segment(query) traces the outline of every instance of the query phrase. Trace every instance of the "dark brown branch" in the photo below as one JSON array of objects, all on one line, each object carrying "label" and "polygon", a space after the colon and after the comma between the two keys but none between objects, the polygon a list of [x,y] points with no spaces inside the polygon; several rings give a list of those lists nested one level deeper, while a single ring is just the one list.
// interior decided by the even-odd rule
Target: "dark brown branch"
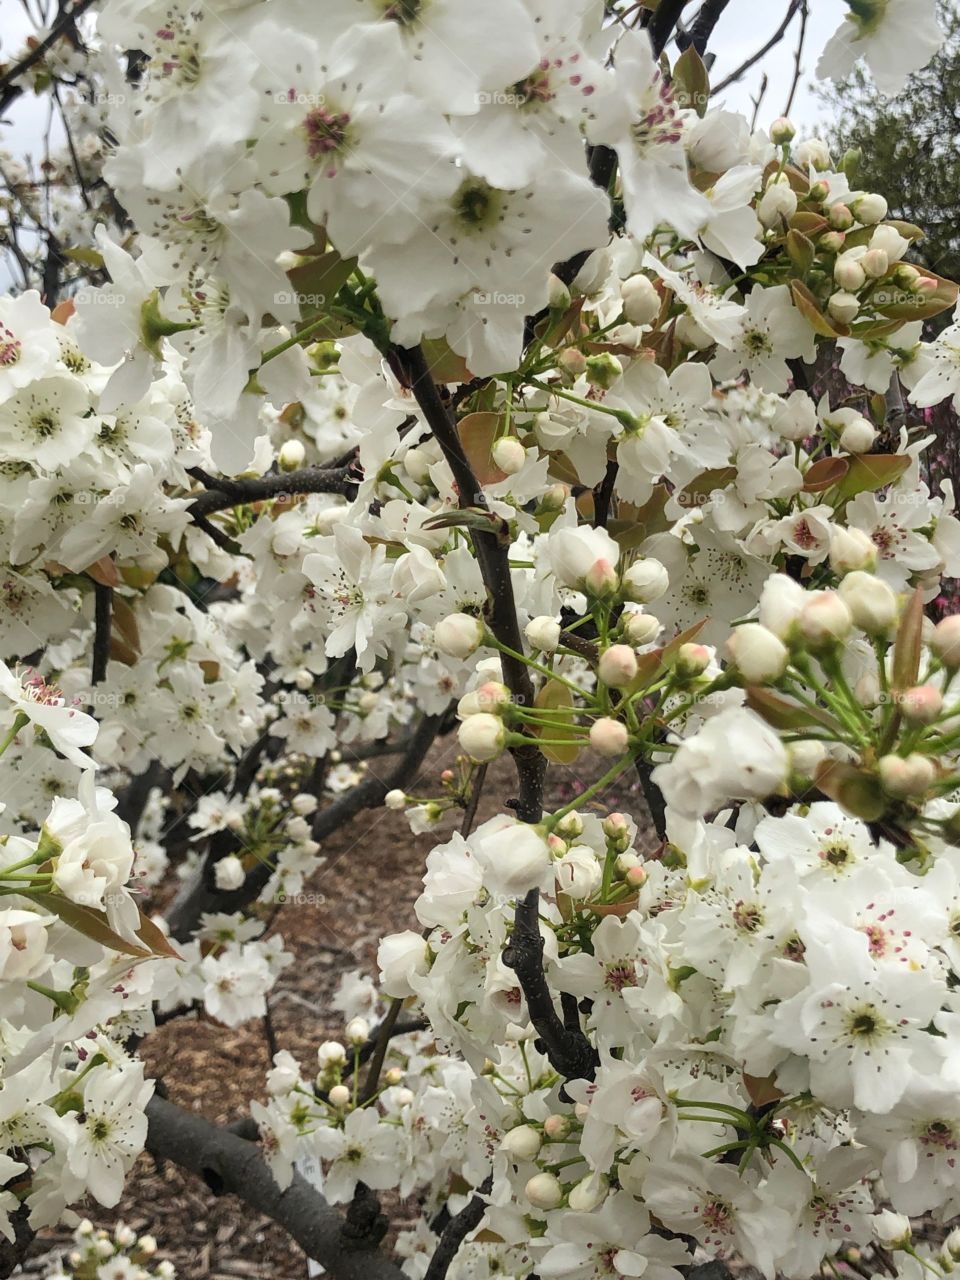
[{"label": "dark brown branch", "polygon": [[94,686],[103,682],[106,677],[110,648],[112,613],[113,589],[109,586],[95,581],[94,586],[95,612],[95,625],[92,660],[91,681]]},{"label": "dark brown branch", "polygon": [[486,1202],[484,1198],[490,1192],[492,1185],[492,1177],[488,1177],[462,1211],[448,1221],[441,1235],[440,1241],[424,1275],[424,1280],[444,1280],[455,1257],[467,1235],[479,1226],[486,1209]]},{"label": "dark brown branch", "polygon": [[374,1046],[368,1070],[361,1093],[361,1101],[366,1103],[377,1091],[380,1077],[389,1044],[394,1032],[403,1004],[402,999],[394,998],[386,1015],[374,1034],[370,1039]]},{"label": "dark brown branch", "polygon": [[481,764],[477,770],[472,780],[471,793],[465,811],[459,834],[464,838],[468,837],[472,829],[475,819],[487,774],[488,768],[487,764]]},{"label": "dark brown branch", "polygon": [[655,58],[660,56],[668,43],[680,19],[683,9],[687,6],[688,0],[661,0],[648,27]]},{"label": "dark brown branch", "polygon": [[791,111],[802,74],[802,58],[807,31],[809,12],[807,0],[801,0],[800,12],[801,16],[800,27],[794,55],[794,72],[791,87],[783,113],[784,117],[789,115]]},{"label": "dark brown branch", "polygon": [[280,497],[313,493],[346,494],[351,486],[357,482],[357,476],[350,465],[332,468],[310,467],[284,473],[272,473],[262,477],[237,480],[223,477],[212,477],[203,472],[190,472],[207,486],[207,492],[196,497],[188,510],[194,520],[234,506]]},{"label": "dark brown branch", "polygon": [[678,43],[683,49],[692,46],[702,58],[706,51],[707,45],[716,25],[731,0],[704,0],[694,22],[685,32],[678,36]]},{"label": "dark brown branch", "polygon": [[543,969],[544,944],[539,927],[540,890],[534,888],[517,904],[513,930],[509,943],[503,954],[504,963],[514,970],[526,1000],[529,1014],[544,1051],[555,1069],[567,1079],[593,1079],[599,1061],[595,1050],[580,1027],[567,1026],[558,1014]]},{"label": "dark brown branch", "polygon": [[291,1185],[282,1192],[256,1145],[156,1095],[147,1104],[148,1131],[146,1148],[156,1159],[167,1160],[200,1177],[215,1195],[230,1193],[286,1230],[305,1252],[325,1268],[333,1280],[403,1280],[403,1273],[390,1261],[368,1248],[358,1252],[344,1235],[345,1221],[299,1173],[295,1173]]}]

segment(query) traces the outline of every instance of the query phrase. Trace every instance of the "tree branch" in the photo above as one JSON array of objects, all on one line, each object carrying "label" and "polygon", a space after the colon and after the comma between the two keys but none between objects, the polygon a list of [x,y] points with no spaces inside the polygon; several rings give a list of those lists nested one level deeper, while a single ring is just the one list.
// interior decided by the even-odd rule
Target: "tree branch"
[{"label": "tree branch", "polygon": [[456,1215],[449,1220],[441,1235],[440,1242],[431,1259],[423,1280],[444,1280],[455,1257],[466,1236],[480,1224],[486,1209],[485,1195],[489,1194],[492,1186],[492,1177],[488,1176],[466,1206]]},{"label": "tree branch", "polygon": [[295,1173],[291,1185],[282,1192],[256,1145],[156,1095],[147,1104],[148,1130],[146,1148],[155,1158],[168,1160],[201,1178],[216,1196],[231,1192],[251,1208],[269,1217],[289,1233],[305,1252],[327,1270],[333,1280],[405,1280],[400,1269],[377,1252],[366,1249],[357,1252],[355,1243],[344,1235],[345,1220],[299,1173]]},{"label": "tree branch", "polygon": [[[219,858],[237,850],[236,838],[233,832],[217,832],[211,842],[211,850],[199,874],[175,899],[167,915],[168,924],[173,937],[180,941],[187,941],[205,913],[216,911],[237,911],[256,898],[273,873],[272,862],[261,862],[250,872],[241,888],[230,891],[218,890],[213,880],[213,868]],[[370,775],[327,807],[318,811],[313,820],[312,835],[315,840],[325,839],[365,809],[380,806],[389,790],[406,786],[417,773],[442,721],[441,716],[424,716],[411,736],[404,755],[385,779]]]},{"label": "tree branch", "polygon": [[691,46],[703,57],[709,40],[716,25],[731,0],[704,0],[692,25],[678,38],[678,42],[684,49]]},{"label": "tree branch", "polygon": [[351,486],[357,483],[357,477],[351,465],[330,468],[310,467],[288,472],[272,473],[259,478],[237,479],[210,476],[198,469],[191,469],[190,474],[203,482],[208,491],[195,498],[188,511],[195,520],[230,507],[283,496],[315,493],[346,494]]},{"label": "tree branch", "polygon": [[113,589],[109,586],[95,581],[94,586],[95,610],[95,629],[93,647],[91,675],[91,684],[97,685],[103,682],[106,677],[110,649]]}]

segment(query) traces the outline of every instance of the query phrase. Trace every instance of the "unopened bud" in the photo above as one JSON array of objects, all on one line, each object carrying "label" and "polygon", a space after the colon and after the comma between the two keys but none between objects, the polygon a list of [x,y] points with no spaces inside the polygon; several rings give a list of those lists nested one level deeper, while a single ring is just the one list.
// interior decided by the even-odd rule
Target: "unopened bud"
[{"label": "unopened bud", "polygon": [[555,273],[550,273],[548,280],[548,306],[554,310],[564,310],[570,305],[571,295],[568,287]]},{"label": "unopened bud", "polygon": [[877,549],[872,539],[864,531],[854,527],[846,528],[837,525],[831,532],[829,559],[830,565],[839,576],[859,570],[868,570],[873,568],[877,561]]},{"label": "unopened bud", "polygon": [[654,285],[644,274],[634,275],[622,283],[621,292],[624,314],[631,323],[639,325],[650,325],[658,316],[662,302]]},{"label": "unopened bud", "polygon": [[635,561],[623,574],[621,584],[621,593],[624,599],[633,603],[644,604],[650,603],[663,596],[669,588],[669,576],[665,567],[660,561],[653,558],[646,558]]},{"label": "unopened bud", "polygon": [[710,650],[705,646],[694,643],[688,642],[680,646],[676,653],[672,664],[675,671],[679,676],[690,678],[701,675],[709,666],[711,659]]},{"label": "unopened bud", "polygon": [[560,1114],[550,1114],[544,1121],[543,1128],[545,1136],[552,1141],[562,1141],[568,1137],[572,1129],[572,1122],[568,1116]]},{"label": "unopened bud", "polygon": [[585,1176],[571,1191],[568,1198],[568,1204],[571,1211],[576,1212],[591,1212],[598,1208],[607,1196],[609,1189],[609,1181],[604,1175],[595,1173]]},{"label": "unopened bud", "polygon": [[844,291],[837,291],[830,296],[827,303],[827,310],[832,318],[843,324],[847,324],[853,321],[859,312],[860,306],[859,300],[854,294]]},{"label": "unopened bud", "polygon": [[384,803],[387,808],[394,811],[400,811],[406,807],[407,799],[405,792],[401,789],[396,788],[389,790],[384,798]]},{"label": "unopened bud", "polygon": [[948,670],[952,671],[960,668],[960,615],[951,615],[942,619],[934,628],[930,642],[930,649]]},{"label": "unopened bud", "polygon": [[554,618],[548,615],[542,615],[534,618],[528,623],[525,629],[525,635],[533,648],[545,653],[551,653],[555,651],[559,643],[561,631],[560,623]]},{"label": "unopened bud", "polygon": [[827,213],[828,222],[834,230],[847,231],[854,225],[855,219],[849,207],[839,201],[830,207]]},{"label": "unopened bud", "polygon": [[620,360],[610,352],[602,352],[587,357],[585,374],[588,383],[599,388],[608,389],[622,376],[623,366]]},{"label": "unopened bud", "polygon": [[461,749],[473,760],[484,763],[494,760],[503,752],[506,744],[506,731],[501,718],[485,712],[480,712],[463,720],[458,730],[458,739]]},{"label": "unopened bud", "polygon": [[884,197],[878,193],[864,193],[851,200],[850,207],[858,222],[864,225],[874,225],[880,222],[887,216],[888,204]]},{"label": "unopened bud", "polygon": [[502,1147],[514,1160],[533,1160],[541,1150],[542,1142],[541,1134],[532,1125],[521,1125],[507,1132],[502,1141]]},{"label": "unopened bud", "polygon": [[849,608],[837,592],[825,591],[813,596],[803,604],[797,621],[799,630],[811,650],[816,653],[831,648],[845,639],[852,628],[853,621]]},{"label": "unopened bud", "polygon": [[603,683],[610,687],[620,689],[627,687],[636,677],[638,670],[637,659],[632,648],[624,644],[614,644],[601,654],[598,665],[598,676]]},{"label": "unopened bud", "polygon": [[626,726],[620,722],[609,717],[602,717],[593,723],[589,732],[589,741],[592,748],[602,755],[612,757],[621,756],[626,752],[629,742],[629,735]]},{"label": "unopened bud", "polygon": [[582,351],[574,347],[564,348],[557,359],[558,366],[574,380],[583,375],[587,367],[587,357]]},{"label": "unopened bud", "polygon": [[943,709],[943,697],[939,690],[931,685],[918,685],[903,691],[898,697],[898,703],[904,718],[914,723],[923,724],[933,723],[940,715]]},{"label": "unopened bud", "polygon": [[936,779],[936,768],[930,759],[917,753],[913,753],[904,758],[891,754],[883,756],[877,764],[882,785],[890,795],[900,798],[924,795]]},{"label": "unopened bud", "polygon": [[434,640],[440,652],[458,659],[464,659],[473,654],[483,641],[485,630],[483,623],[477,618],[463,613],[452,613],[438,622],[434,631]]},{"label": "unopened bud", "polygon": [[348,1022],[345,1029],[345,1036],[347,1043],[355,1047],[361,1046],[369,1039],[370,1027],[366,1019],[357,1016]]},{"label": "unopened bud", "polygon": [[848,609],[854,624],[871,636],[886,636],[897,620],[897,598],[887,583],[871,574],[863,571],[852,571],[845,576],[839,585],[839,595]]},{"label": "unopened bud", "polygon": [[641,611],[637,611],[624,614],[621,621],[621,627],[624,638],[631,646],[640,647],[654,642],[659,634],[662,625],[657,618]]},{"label": "unopened bud", "polygon": [[771,123],[769,132],[771,141],[777,146],[781,146],[791,142],[796,135],[796,128],[789,118],[782,116]]},{"label": "unopened bud", "polygon": [[332,1106],[338,1109],[342,1109],[348,1106],[351,1100],[351,1093],[349,1088],[342,1084],[338,1084],[329,1090],[328,1099]]},{"label": "unopened bud", "polygon": [[302,442],[296,439],[286,440],[278,452],[278,464],[281,471],[288,472],[298,469],[303,466],[306,455],[305,447]]},{"label": "unopened bud", "polygon": [[493,445],[491,451],[492,458],[496,466],[508,476],[515,475],[523,469],[526,461],[526,452],[523,446],[515,436],[501,436]]},{"label": "unopened bud", "polygon": [[563,1197],[563,1189],[561,1184],[554,1174],[542,1172],[529,1179],[525,1187],[525,1195],[530,1204],[537,1208],[544,1210],[556,1209],[561,1204]]},{"label": "unopened bud", "polygon": [[874,279],[879,279],[886,275],[889,270],[889,259],[887,254],[883,249],[869,249],[862,259],[861,264],[867,277]]}]

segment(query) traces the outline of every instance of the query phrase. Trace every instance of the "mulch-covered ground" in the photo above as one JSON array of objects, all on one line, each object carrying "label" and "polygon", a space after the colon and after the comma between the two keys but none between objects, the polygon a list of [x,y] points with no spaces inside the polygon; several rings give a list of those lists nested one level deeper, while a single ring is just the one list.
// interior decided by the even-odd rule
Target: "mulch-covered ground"
[{"label": "mulch-covered ground", "polygon": [[[288,1049],[311,1071],[319,1042],[342,1031],[338,1015],[328,1008],[343,971],[359,968],[373,975],[378,938],[387,932],[417,926],[413,911],[427,851],[455,827],[453,817],[435,834],[413,837],[403,815],[381,809],[363,814],[323,844],[326,863],[313,878],[300,901],[281,906],[272,925],[296,957],[271,994],[271,1028],[277,1049]],[[305,1257],[284,1232],[231,1197],[217,1198],[197,1179],[143,1155],[130,1176],[121,1204],[111,1212],[91,1203],[85,1209],[97,1226],[110,1227],[120,1218],[137,1231],[156,1235],[161,1257],[170,1258],[183,1280],[254,1277],[264,1280],[302,1280],[306,1273]],[[266,1028],[260,1020],[233,1030],[191,1016],[166,1023],[144,1041],[140,1049],[150,1075],[162,1081],[170,1099],[218,1123],[230,1123],[247,1115],[250,1098],[264,1097],[264,1080],[271,1058]],[[597,761],[583,760],[572,768],[552,767],[550,804],[566,803],[604,770]],[[504,800],[515,793],[515,776],[509,759],[491,765],[476,821],[480,822],[502,810]],[[23,1272],[44,1276],[56,1251],[69,1248],[69,1231],[45,1231],[35,1244]],[[458,750],[454,734],[434,747],[421,776],[423,794],[437,794],[439,771],[452,765]],[[605,798],[605,806],[642,814],[643,800],[633,778],[624,778]]]}]

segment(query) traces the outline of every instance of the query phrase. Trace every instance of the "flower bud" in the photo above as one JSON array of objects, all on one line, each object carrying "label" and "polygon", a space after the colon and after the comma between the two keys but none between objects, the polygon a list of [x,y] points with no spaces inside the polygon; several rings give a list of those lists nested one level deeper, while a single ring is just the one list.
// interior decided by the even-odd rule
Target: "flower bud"
[{"label": "flower bud", "polygon": [[628,869],[624,877],[626,883],[630,888],[637,889],[641,888],[649,876],[644,865],[638,865]]},{"label": "flower bud", "polygon": [[550,1173],[542,1172],[529,1179],[525,1187],[525,1195],[530,1204],[537,1208],[544,1210],[550,1210],[556,1208],[561,1204],[563,1197],[563,1188],[556,1176]]},{"label": "flower bud", "polygon": [[370,1037],[370,1026],[366,1019],[359,1017],[355,1017],[348,1022],[345,1029],[345,1036],[347,1043],[355,1047],[362,1046]]},{"label": "flower bud", "polygon": [[773,682],[780,678],[786,669],[789,655],[786,647],[780,639],[760,623],[747,623],[735,628],[725,647],[726,656],[747,683],[761,685]]},{"label": "flower bud", "polygon": [[609,389],[622,376],[623,370],[622,362],[610,352],[601,352],[587,357],[585,374],[587,382],[593,386],[604,389]]},{"label": "flower bud", "polygon": [[291,802],[291,807],[295,813],[301,816],[309,816],[317,810],[318,802],[316,797],[308,793],[301,792],[294,796]]},{"label": "flower bud", "polygon": [[796,128],[789,118],[782,116],[774,120],[769,129],[770,140],[777,146],[781,146],[791,142],[796,135]]},{"label": "flower bud", "polygon": [[628,820],[622,813],[615,812],[608,815],[602,822],[601,826],[604,836],[608,843],[626,849],[630,841],[630,830]]},{"label": "flower bud", "polygon": [[904,718],[913,723],[922,724],[932,724],[939,716],[943,709],[943,697],[939,690],[933,686],[928,684],[915,686],[900,693],[897,700]]},{"label": "flower bud", "polygon": [[757,214],[763,226],[768,229],[776,226],[782,221],[789,221],[797,211],[798,197],[788,183],[774,183],[768,186],[757,207]]},{"label": "flower bud", "polygon": [[533,648],[545,653],[553,653],[559,644],[561,629],[560,622],[548,615],[540,615],[530,620],[525,629],[525,635]]},{"label": "flower bud", "polygon": [[622,575],[621,586],[621,594],[624,599],[633,603],[644,604],[650,603],[663,596],[669,588],[669,578],[666,568],[660,561],[653,558],[646,558],[635,561]]},{"label": "flower bud", "polygon": [[861,260],[861,264],[866,276],[872,279],[879,279],[885,276],[889,269],[889,259],[887,253],[882,249],[868,249]]},{"label": "flower bud", "polygon": [[912,1238],[912,1229],[909,1219],[904,1215],[885,1209],[873,1216],[873,1230],[880,1243],[886,1248],[896,1250],[905,1248],[910,1245]]},{"label": "flower bud", "polygon": [[338,1109],[342,1109],[348,1106],[351,1100],[351,1091],[346,1085],[338,1084],[331,1088],[328,1095],[328,1099],[331,1105]]},{"label": "flower bud", "polygon": [[508,687],[501,682],[491,680],[485,682],[475,691],[479,710],[496,714],[504,707],[509,705],[511,696]]},{"label": "flower bud", "polygon": [[829,184],[821,179],[811,185],[808,194],[809,198],[812,202],[821,204],[826,201],[830,193]]},{"label": "flower bud", "polygon": [[295,470],[303,466],[306,455],[305,446],[300,440],[291,439],[284,442],[278,453],[278,464],[281,471],[286,472]]},{"label": "flower bud", "polygon": [[859,312],[860,305],[859,300],[854,294],[844,291],[837,291],[830,296],[827,303],[827,309],[831,317],[840,323],[847,324],[854,320]]},{"label": "flower bud", "polygon": [[888,634],[896,622],[898,609],[896,596],[888,584],[870,573],[856,570],[847,574],[841,582],[838,591],[855,625],[871,636],[884,636]]},{"label": "flower bud", "polygon": [[482,763],[494,760],[503,752],[506,742],[506,731],[501,718],[485,712],[480,712],[463,720],[458,730],[458,739],[461,749],[473,760]]},{"label": "flower bud", "polygon": [[402,460],[404,468],[412,479],[419,484],[425,483],[429,478],[430,459],[424,448],[412,447],[406,451]]},{"label": "flower bud", "polygon": [[555,512],[562,510],[569,495],[569,487],[561,483],[557,483],[548,487],[541,496],[538,505],[538,511],[546,513]]},{"label": "flower bud", "polygon": [[577,812],[571,811],[564,815],[556,824],[555,831],[563,838],[568,840],[577,838],[583,833],[584,827],[583,819]]},{"label": "flower bud", "polygon": [[888,204],[885,198],[877,193],[863,193],[850,200],[850,208],[859,223],[866,225],[873,225],[880,222],[887,216]]},{"label": "flower bud", "polygon": [[548,306],[554,310],[564,310],[570,305],[571,295],[568,287],[555,273],[550,273],[548,280]]},{"label": "flower bud", "polygon": [[624,313],[629,322],[639,325],[647,325],[652,323],[660,313],[661,299],[654,286],[647,276],[639,274],[628,278],[621,286],[621,294]]},{"label": "flower bud", "polygon": [[904,758],[891,754],[881,757],[877,764],[882,785],[889,794],[898,798],[924,795],[936,779],[936,769],[931,759],[917,753],[913,753]]},{"label": "flower bud", "polygon": [[805,169],[811,166],[818,171],[824,171],[830,168],[832,162],[828,145],[820,139],[812,138],[804,141],[797,146],[793,154],[798,166]]},{"label": "flower bud", "polygon": [[593,1173],[586,1176],[572,1188],[568,1198],[568,1204],[571,1211],[576,1212],[591,1212],[599,1207],[607,1196],[609,1189],[609,1180],[602,1174]]},{"label": "flower bud", "polygon": [[554,867],[558,889],[575,901],[582,901],[592,896],[600,886],[602,881],[602,869],[593,850],[587,845],[577,845],[567,851]]},{"label": "flower bud", "polygon": [[871,538],[862,530],[852,527],[835,526],[831,531],[829,558],[830,565],[839,576],[860,570],[871,570],[877,562],[877,549]]},{"label": "flower bud", "polygon": [[589,741],[592,748],[602,755],[611,757],[622,756],[628,748],[629,738],[627,727],[620,722],[609,717],[602,717],[592,724],[589,733]]},{"label": "flower bud", "polygon": [[675,671],[679,676],[691,678],[701,675],[709,666],[711,659],[710,650],[705,646],[694,643],[688,642],[679,647],[672,664]]},{"label": "flower bud", "polygon": [[814,402],[807,393],[801,390],[796,390],[785,400],[780,401],[774,415],[772,429],[778,435],[787,440],[798,441],[813,435],[817,430],[817,416]]},{"label": "flower bud", "polygon": [[899,263],[893,276],[893,280],[897,287],[909,292],[917,292],[922,275],[915,267],[908,263]]},{"label": "flower bud", "polygon": [[634,611],[623,615],[621,622],[621,628],[624,638],[631,646],[638,647],[652,643],[656,640],[662,626],[658,619],[641,611]]},{"label": "flower bud", "polygon": [[960,668],[960,614],[945,617],[934,627],[930,642],[930,649],[948,670],[952,671]]},{"label": "flower bud", "polygon": [[822,249],[829,253],[838,253],[842,251],[846,236],[844,232],[836,231],[830,231],[822,234],[820,238],[819,244]]},{"label": "flower bud", "polygon": [[826,757],[826,747],[822,742],[811,739],[789,744],[788,749],[790,772],[801,778],[812,779],[816,774],[817,768]]},{"label": "flower bud", "polygon": [[855,415],[840,432],[839,443],[842,448],[851,453],[867,453],[875,442],[877,433],[872,424],[863,415]]},{"label": "flower bud", "polygon": [[582,376],[586,370],[587,364],[587,357],[582,351],[575,347],[568,347],[563,350],[557,359],[558,366],[573,379]]},{"label": "flower bud", "polygon": [[866,280],[866,274],[859,260],[843,255],[837,258],[834,267],[834,278],[841,290],[854,292],[862,287]]},{"label": "flower bud", "polygon": [[601,655],[598,664],[598,675],[600,680],[609,687],[620,689],[627,687],[637,675],[638,667],[636,656],[632,648],[624,644],[614,644]]},{"label": "flower bud", "polygon": [[229,854],[217,861],[214,868],[214,874],[216,886],[220,890],[230,891],[239,889],[243,885],[245,878],[245,872],[240,858],[233,854]]},{"label": "flower bud", "polygon": [[435,645],[443,654],[459,659],[464,659],[473,654],[483,641],[485,630],[483,623],[477,618],[463,613],[453,613],[437,622],[434,632]]},{"label": "flower bud", "polygon": [[910,241],[905,237],[893,226],[888,223],[875,227],[868,246],[870,250],[879,249],[885,252],[890,263],[899,262],[903,257],[910,245]]},{"label": "flower bud", "polygon": [[385,807],[396,812],[402,810],[406,807],[407,799],[405,792],[401,789],[396,788],[389,790],[384,798]]},{"label": "flower bud", "polygon": [[827,650],[841,642],[848,636],[854,622],[848,606],[837,592],[824,591],[809,597],[801,608],[798,619],[798,628],[809,648],[815,653]]},{"label": "flower bud", "polygon": [[604,529],[580,526],[575,528],[564,528],[550,534],[548,546],[549,557],[556,577],[562,585],[577,589],[585,589],[590,581],[600,582],[608,579],[612,568],[617,565],[621,549]]},{"label": "flower bud", "polygon": [[344,1047],[339,1041],[323,1041],[317,1049],[318,1062],[323,1069],[332,1066],[343,1065],[346,1061],[347,1055]]},{"label": "flower bud", "polygon": [[616,569],[611,562],[604,560],[597,560],[584,577],[583,589],[596,598],[601,599],[610,596],[616,592],[618,585],[618,578]]},{"label": "flower bud", "polygon": [[827,213],[828,222],[833,229],[843,231],[849,230],[854,224],[855,219],[848,206],[839,202],[832,205]]},{"label": "flower bud", "polygon": [[515,475],[523,469],[526,461],[526,452],[520,441],[515,436],[502,436],[494,442],[491,451],[492,458],[496,466],[508,476]]},{"label": "flower bud", "polygon": [[544,1121],[543,1128],[545,1136],[552,1141],[562,1141],[568,1137],[572,1129],[572,1123],[568,1115],[558,1114],[550,1114]]},{"label": "flower bud", "polygon": [[531,1125],[521,1125],[510,1130],[505,1134],[501,1146],[515,1160],[533,1160],[541,1149],[542,1143],[541,1133]]},{"label": "flower bud", "polygon": [[404,1077],[404,1073],[402,1068],[398,1066],[392,1066],[384,1074],[384,1081],[390,1087],[396,1087],[401,1083]]}]

